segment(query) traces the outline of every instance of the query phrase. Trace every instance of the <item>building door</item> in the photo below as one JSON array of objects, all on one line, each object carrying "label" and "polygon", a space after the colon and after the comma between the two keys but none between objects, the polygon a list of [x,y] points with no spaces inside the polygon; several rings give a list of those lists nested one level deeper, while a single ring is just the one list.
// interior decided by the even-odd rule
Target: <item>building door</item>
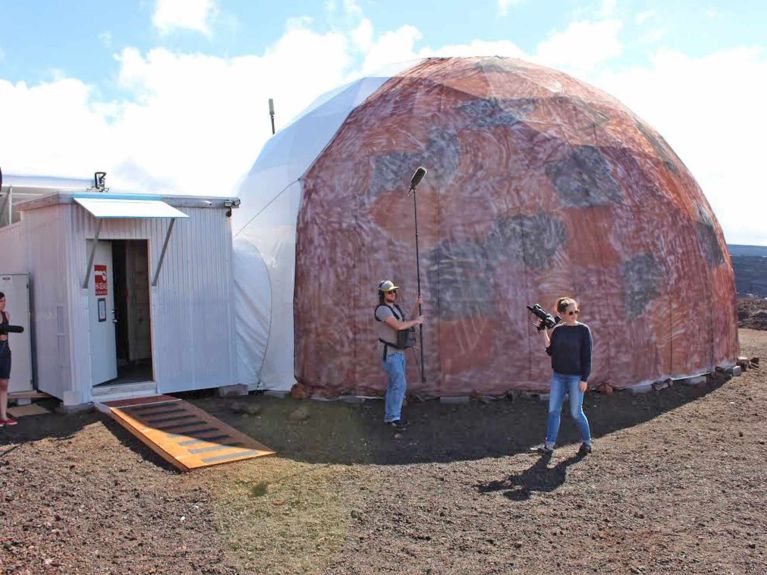
[{"label": "building door", "polygon": [[[115,326],[112,245],[110,241],[98,241],[96,248],[92,266],[90,271],[91,275],[89,286],[89,316],[92,386],[117,378],[116,342]],[[88,240],[88,251],[92,246],[92,240]]]},{"label": "building door", "polygon": [[8,333],[8,339],[13,358],[9,384],[9,392],[16,392],[33,390],[32,379],[29,298],[29,283],[27,274],[1,274],[0,279],[0,292],[4,293],[6,301],[6,311],[10,314],[11,324],[23,326],[24,333]]}]

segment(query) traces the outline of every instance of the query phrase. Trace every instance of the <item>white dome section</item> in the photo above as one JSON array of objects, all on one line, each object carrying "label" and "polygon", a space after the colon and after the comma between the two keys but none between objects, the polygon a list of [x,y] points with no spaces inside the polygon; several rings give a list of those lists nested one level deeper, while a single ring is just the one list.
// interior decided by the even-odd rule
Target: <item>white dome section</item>
[{"label": "white dome section", "polygon": [[[295,265],[296,224],[302,196],[300,179],[332,139],[350,113],[388,80],[390,75],[363,78],[321,96],[291,124],[279,132],[268,141],[248,174],[241,183],[238,194],[242,204],[232,215],[235,284],[238,368],[239,381],[253,387],[275,390],[289,390],[294,382],[294,335],[293,308]],[[413,63],[400,65],[403,69]]]}]

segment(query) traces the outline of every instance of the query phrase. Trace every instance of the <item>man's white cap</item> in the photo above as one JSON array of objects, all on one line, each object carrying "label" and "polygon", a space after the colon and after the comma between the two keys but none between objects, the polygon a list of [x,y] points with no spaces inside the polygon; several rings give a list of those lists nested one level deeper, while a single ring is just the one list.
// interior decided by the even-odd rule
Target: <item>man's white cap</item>
[{"label": "man's white cap", "polygon": [[378,292],[390,292],[399,289],[391,280],[385,280],[378,283]]}]

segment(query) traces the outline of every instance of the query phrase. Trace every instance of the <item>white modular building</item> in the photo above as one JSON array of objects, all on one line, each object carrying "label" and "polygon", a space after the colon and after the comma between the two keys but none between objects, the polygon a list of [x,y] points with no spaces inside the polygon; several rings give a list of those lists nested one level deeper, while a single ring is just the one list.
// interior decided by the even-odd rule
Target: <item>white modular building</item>
[{"label": "white modular building", "polygon": [[[82,182],[30,184],[17,177],[15,185],[6,179],[2,196],[16,196],[12,214],[9,205],[0,233],[0,276],[20,275],[29,279],[29,324],[24,332],[30,336],[34,388],[60,399],[66,407],[110,399],[221,387],[237,383],[234,337],[231,220],[232,209],[240,202],[235,198],[124,194],[94,191]],[[15,339],[12,333],[11,342],[16,370]]]}]

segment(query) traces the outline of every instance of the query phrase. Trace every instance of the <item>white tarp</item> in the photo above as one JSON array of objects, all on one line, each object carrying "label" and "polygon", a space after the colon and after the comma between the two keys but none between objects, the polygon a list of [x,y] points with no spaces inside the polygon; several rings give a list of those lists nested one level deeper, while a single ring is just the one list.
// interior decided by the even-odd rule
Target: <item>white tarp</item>
[{"label": "white tarp", "polygon": [[[235,304],[237,333],[238,373],[241,382],[253,387],[276,390],[289,390],[294,382],[294,334],[293,309],[295,262],[296,226],[302,195],[300,179],[331,140],[349,114],[387,80],[390,76],[366,77],[318,98],[298,119],[267,142],[251,170],[241,184],[237,195],[241,200],[240,208],[233,213]],[[409,67],[413,62],[399,65],[397,69]]]}]

